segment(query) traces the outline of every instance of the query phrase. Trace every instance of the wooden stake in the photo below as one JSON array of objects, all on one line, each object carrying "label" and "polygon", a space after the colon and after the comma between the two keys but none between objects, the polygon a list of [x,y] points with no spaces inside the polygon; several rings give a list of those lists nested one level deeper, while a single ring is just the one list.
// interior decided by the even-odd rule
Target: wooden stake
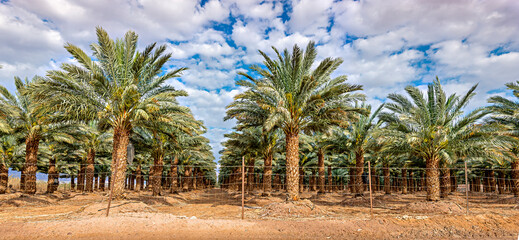
[{"label": "wooden stake", "polygon": [[370,161],[368,161],[368,169],[369,179],[368,177],[369,184],[370,200],[370,214],[373,215],[373,207],[372,190],[371,173]]},{"label": "wooden stake", "polygon": [[469,208],[468,193],[469,189],[468,180],[468,176],[467,163],[465,160],[464,164],[465,168],[465,183],[466,187],[465,185],[466,193],[466,214],[469,214]]},{"label": "wooden stake", "polygon": [[114,174],[115,175],[111,177],[111,183],[110,192],[109,196],[107,209],[106,216],[107,217],[109,216],[109,212],[113,195],[114,184],[115,182],[115,176],[117,173],[117,159],[115,159],[114,168],[115,166]]},{"label": "wooden stake", "polygon": [[244,217],[244,194],[245,190],[244,192],[245,182],[244,183],[245,175],[245,169],[244,156],[242,156],[242,213],[241,217],[243,221]]}]

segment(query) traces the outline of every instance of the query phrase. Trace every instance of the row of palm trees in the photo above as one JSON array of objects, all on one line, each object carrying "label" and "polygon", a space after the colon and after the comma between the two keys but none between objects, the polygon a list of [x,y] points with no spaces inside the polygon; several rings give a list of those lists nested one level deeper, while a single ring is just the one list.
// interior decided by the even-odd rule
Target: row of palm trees
[{"label": "row of palm trees", "polygon": [[[176,97],[188,96],[185,91],[178,90],[167,84],[168,80],[179,76],[186,68],[171,69],[167,64],[172,55],[165,53],[166,45],[149,44],[142,52],[137,50],[138,36],[130,30],[122,39],[112,40],[105,30],[99,27],[96,30],[98,42],[91,44],[92,57],[77,46],[67,43],[64,48],[71,54],[73,61],[63,64],[59,70],[48,71],[45,77],[36,77],[31,80],[15,78],[16,93],[12,94],[4,87],[0,87],[0,147],[2,151],[0,166],[0,189],[5,192],[7,171],[11,168],[23,171],[21,185],[26,193],[32,194],[36,193],[36,171],[49,171],[49,182],[55,178],[58,171],[72,175],[78,172],[86,191],[91,191],[94,174],[100,173],[110,175],[115,198],[122,198],[127,173],[141,168],[141,165],[151,165],[149,181],[152,186],[154,195],[162,194],[161,181],[163,173],[177,174],[179,165],[184,165],[187,169],[195,167],[210,178],[215,179],[215,166],[208,139],[201,135],[206,131],[202,122],[195,119],[188,107],[182,106],[177,102]],[[128,167],[129,146],[136,149],[135,161]],[[171,168],[163,169],[168,162]]]},{"label": "row of palm trees", "polygon": [[[450,167],[466,161],[473,166],[512,168],[511,176],[514,195],[519,197],[519,163],[517,147],[518,141],[519,119],[516,114],[519,109],[519,103],[497,95],[489,99],[490,106],[477,108],[467,113],[467,106],[475,94],[476,84],[463,95],[453,94],[447,96],[438,78],[429,84],[425,91],[413,86],[405,87],[405,94],[388,94],[387,102],[373,111],[370,106],[363,103],[364,95],[360,93],[361,86],[346,83],[346,76],[335,76],[334,71],[343,61],[339,58],[327,58],[315,64],[316,52],[314,43],[310,42],[304,51],[296,45],[290,53],[287,49],[281,52],[273,48],[277,58],[272,59],[260,50],[265,66],[251,66],[251,74],[241,73],[244,78],[236,83],[246,88],[245,92],[236,96],[234,102],[229,105],[226,119],[237,119],[235,131],[227,136],[220,162],[222,166],[221,181],[232,173],[232,166],[240,165],[242,155],[246,157],[249,166],[257,165],[255,159],[263,159],[263,189],[266,194],[271,193],[272,165],[283,166],[286,177],[286,189],[289,199],[298,200],[306,165],[309,172],[317,168],[319,192],[324,192],[325,174],[325,165],[340,167],[355,165],[352,175],[353,192],[359,195],[363,192],[362,176],[365,170],[365,156],[373,163],[384,166],[389,177],[389,163],[398,162],[405,172],[408,167],[425,167],[427,200],[436,201],[440,199],[440,185],[450,184]],[[519,84],[511,83],[506,86],[513,91],[514,96],[519,97]]]}]

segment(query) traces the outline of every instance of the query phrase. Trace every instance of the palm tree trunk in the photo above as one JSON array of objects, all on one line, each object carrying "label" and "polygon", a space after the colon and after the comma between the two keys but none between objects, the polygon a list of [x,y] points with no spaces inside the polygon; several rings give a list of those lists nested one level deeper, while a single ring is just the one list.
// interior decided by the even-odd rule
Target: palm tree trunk
[{"label": "palm tree trunk", "polygon": [[37,156],[39,144],[39,137],[28,136],[26,139],[26,146],[25,169],[25,193],[30,194],[36,194],[36,182],[37,160]]},{"label": "palm tree trunk", "polygon": [[444,168],[441,169],[441,198],[444,198],[448,196],[450,192],[451,188],[450,183],[451,185],[450,174],[450,170],[446,168],[446,166],[444,166]]},{"label": "palm tree trunk", "polygon": [[162,184],[161,184],[163,169],[163,155],[161,151],[157,151],[154,155],[154,160],[152,181],[152,187],[153,185],[152,191],[152,195],[155,196],[160,196],[161,194],[161,189]]},{"label": "palm tree trunk", "polygon": [[402,168],[401,170],[402,178],[402,194],[407,194],[408,190],[407,185],[408,185],[407,176],[407,170],[406,168]]},{"label": "palm tree trunk", "polygon": [[389,164],[388,163],[384,163],[383,173],[384,175],[384,188],[385,194],[391,194],[390,174]]},{"label": "palm tree trunk", "polygon": [[325,173],[324,158],[324,154],[322,149],[319,149],[318,154],[318,193],[321,194],[325,193]]},{"label": "palm tree trunk", "polygon": [[71,185],[71,190],[75,190],[76,185],[75,182],[75,176],[71,175],[70,178],[71,176],[71,182],[70,185],[71,183],[70,187]]},{"label": "palm tree trunk", "polygon": [[451,179],[451,185],[450,183],[451,188],[451,192],[456,192],[457,190],[457,179],[455,171],[451,169],[450,171]]},{"label": "palm tree trunk", "polygon": [[279,173],[277,173],[276,175],[275,173],[274,180],[274,188],[275,190],[279,190],[281,185],[281,182]]},{"label": "palm tree trunk", "polygon": [[85,170],[86,170],[85,176],[86,180],[85,191],[88,192],[93,192],[94,175],[95,167],[94,169],[95,154],[96,154],[94,149],[90,148],[89,148],[87,153],[87,157],[86,162],[87,165]]},{"label": "palm tree trunk", "polygon": [[350,168],[349,171],[349,181],[348,183],[349,191],[354,194],[355,192],[355,168]]},{"label": "palm tree trunk", "polygon": [[304,189],[304,171],[302,167],[300,167],[299,172],[299,192],[302,193]]},{"label": "palm tree trunk", "polygon": [[515,159],[515,161],[513,161],[511,165],[512,167],[512,174],[511,172],[512,178],[512,190],[514,194],[515,197],[519,197],[519,159]]},{"label": "palm tree trunk", "polygon": [[374,166],[371,171],[372,171],[371,181],[372,187],[372,191],[374,192],[378,191],[378,179],[377,170]]},{"label": "palm tree trunk", "polygon": [[136,179],[136,183],[135,190],[136,192],[140,192],[142,185],[141,179],[143,178],[142,173],[142,169],[141,164],[138,164],[136,170],[135,169]]},{"label": "palm tree trunk", "polygon": [[365,150],[361,149],[355,152],[356,162],[355,181],[355,196],[362,196],[364,191],[363,190],[363,185],[362,176],[364,169],[364,151]]},{"label": "palm tree trunk", "polygon": [[250,192],[254,190],[254,173],[255,158],[251,158],[249,161],[249,164],[247,172],[247,179],[248,177],[247,184],[247,192]]},{"label": "palm tree trunk", "polygon": [[105,185],[106,177],[105,173],[103,173],[100,175],[99,186],[100,191],[105,191]]},{"label": "palm tree trunk", "polygon": [[272,163],[273,157],[272,152],[269,152],[265,157],[264,161],[264,165],[263,184],[263,194],[267,196],[270,196],[272,191]]},{"label": "palm tree trunk", "polygon": [[114,130],[113,144],[112,161],[112,166],[111,170],[112,172],[113,190],[113,199],[122,199],[123,197],[125,181],[127,165],[127,148],[129,143],[130,131],[126,129],[117,126]]},{"label": "palm tree trunk", "polygon": [[316,183],[317,181],[316,172],[315,168],[312,168],[312,173],[311,180],[312,180],[310,184],[310,190],[312,191],[316,191],[317,189]]},{"label": "palm tree trunk", "polygon": [[171,180],[171,184],[170,193],[177,193],[178,191],[178,173],[177,166],[179,161],[177,156],[175,155],[173,162],[171,166],[170,175]]},{"label": "palm tree trunk", "polygon": [[506,176],[504,171],[502,170],[501,169],[498,173],[498,183],[497,181],[498,189],[498,193],[500,194],[504,194],[505,192],[505,180]]},{"label": "palm tree trunk", "polygon": [[327,184],[327,188],[328,192],[332,192],[333,188],[332,177],[332,169],[331,165],[328,166],[328,170],[327,174],[328,172]]},{"label": "palm tree trunk", "polygon": [[79,191],[83,192],[85,189],[85,173],[86,169],[85,168],[85,164],[81,163],[80,166],[80,168],[78,176],[78,180],[77,187],[78,191]]},{"label": "palm tree trunk", "polygon": [[298,201],[299,199],[298,183],[299,183],[298,179],[299,163],[299,139],[298,132],[287,132],[286,135],[286,157],[287,179],[287,191],[289,200],[294,201]]},{"label": "palm tree trunk", "polygon": [[489,178],[489,191],[493,193],[495,193],[496,189],[495,173],[494,170],[490,170],[489,173],[488,180]]},{"label": "palm tree trunk", "polygon": [[183,191],[186,192],[190,189],[189,188],[190,174],[189,167],[185,167],[183,182]]},{"label": "palm tree trunk", "polygon": [[435,156],[426,159],[426,172],[427,182],[426,180],[427,195],[426,200],[431,201],[439,201],[440,199],[440,191],[439,170],[439,158]]},{"label": "palm tree trunk", "polygon": [[414,172],[411,170],[409,173],[409,193],[414,193],[416,190],[415,185],[416,181],[414,179]]},{"label": "palm tree trunk", "polygon": [[26,175],[25,170],[25,163],[24,166],[22,168],[20,180],[20,191],[24,191],[25,189],[25,183],[26,183],[25,179]]},{"label": "palm tree trunk", "polygon": [[197,189],[197,185],[198,169],[196,168],[194,168],[192,176],[193,176],[192,178],[191,185],[190,185],[192,190],[196,190]]},{"label": "palm tree trunk", "polygon": [[7,192],[8,184],[8,168],[5,164],[1,163],[0,164],[0,194],[4,194]]},{"label": "palm tree trunk", "polygon": [[47,193],[53,193],[55,190],[55,185],[57,171],[56,170],[55,164],[56,160],[54,157],[51,157],[49,161],[48,176],[47,189]]},{"label": "palm tree trunk", "polygon": [[130,183],[129,185],[129,189],[133,191],[135,188],[135,182],[136,176],[135,171],[132,171],[130,174],[129,179]]}]

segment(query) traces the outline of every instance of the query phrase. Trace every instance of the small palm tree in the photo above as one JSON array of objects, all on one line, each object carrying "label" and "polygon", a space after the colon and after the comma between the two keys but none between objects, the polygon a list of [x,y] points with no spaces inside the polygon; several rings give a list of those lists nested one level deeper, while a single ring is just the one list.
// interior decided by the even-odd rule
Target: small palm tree
[{"label": "small palm tree", "polygon": [[127,162],[127,148],[133,128],[159,125],[178,124],[171,115],[190,115],[189,109],[178,104],[176,100],[177,96],[187,96],[186,92],[177,90],[166,84],[167,80],[178,76],[187,68],[181,68],[166,72],[162,71],[172,54],[165,54],[166,49],[165,45],[157,47],[155,43],[148,46],[141,52],[137,50],[138,35],[131,31],[127,32],[123,39],[112,40],[104,29],[97,27],[98,44],[90,44],[93,51],[93,58],[89,57],[83,50],[71,44],[66,44],[65,48],[79,64],[62,64],[62,70],[48,72],[47,78],[41,79],[30,89],[31,95],[41,103],[39,107],[47,112],[56,112],[62,114],[62,119],[79,120],[85,122],[99,120],[100,130],[112,129],[113,135],[112,168],[113,193],[115,198],[122,198]]},{"label": "small palm tree", "polygon": [[0,136],[0,194],[5,194],[7,190],[8,186],[8,178],[9,164],[12,162],[17,144],[15,137],[7,134]]},{"label": "small palm tree", "polygon": [[352,123],[343,131],[337,131],[335,136],[334,142],[341,145],[334,148],[341,148],[346,151],[351,149],[355,155],[355,169],[354,173],[355,177],[353,178],[354,182],[354,193],[358,196],[363,194],[362,176],[364,172],[364,157],[371,145],[376,145],[376,139],[375,135],[383,121],[376,121],[378,115],[384,106],[384,104],[380,105],[375,111],[371,112],[371,105],[363,104],[359,107],[365,109],[371,114],[367,116],[364,115],[360,116],[358,120]]},{"label": "small palm tree", "polygon": [[489,113],[486,109],[480,108],[465,114],[463,110],[475,94],[476,84],[463,97],[453,94],[447,97],[438,79],[433,82],[429,86],[425,97],[421,90],[413,86],[409,86],[405,89],[410,98],[400,94],[390,94],[388,97],[392,102],[385,105],[390,112],[381,113],[379,117],[389,125],[383,132],[387,145],[383,148],[395,155],[409,154],[424,159],[426,164],[427,186],[427,200],[434,201],[440,200],[439,161],[452,158],[477,156],[485,154],[484,144],[495,144],[488,135],[482,133],[475,124]]},{"label": "small palm tree", "polygon": [[[228,106],[227,118],[236,118],[239,122],[254,125],[262,124],[267,132],[275,128],[281,128],[285,134],[286,144],[287,190],[289,200],[299,200],[299,135],[300,131],[315,132],[323,131],[334,125],[340,125],[352,115],[360,110],[352,106],[353,102],[363,99],[363,95],[355,92],[363,88],[358,85],[353,85],[346,83],[346,76],[330,77],[343,61],[339,58],[327,58],[318,64],[316,68],[311,69],[317,54],[314,42],[310,42],[304,51],[295,45],[291,54],[286,49],[281,53],[273,47],[278,59],[272,59],[263,52],[258,52],[263,56],[265,68],[258,66],[252,66],[251,70],[261,77],[257,79],[245,73],[239,73],[248,80],[239,80],[237,85],[249,88],[245,92],[236,96],[235,101]],[[267,111],[267,119],[263,119],[263,111]]]}]

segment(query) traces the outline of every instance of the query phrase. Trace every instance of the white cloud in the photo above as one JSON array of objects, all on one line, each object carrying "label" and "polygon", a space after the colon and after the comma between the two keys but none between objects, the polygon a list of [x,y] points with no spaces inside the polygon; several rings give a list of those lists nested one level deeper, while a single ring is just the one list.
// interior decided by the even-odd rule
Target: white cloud
[{"label": "white cloud", "polygon": [[297,0],[292,3],[292,11],[291,18],[288,24],[291,26],[291,32],[299,32],[306,35],[320,35],[326,32],[326,28],[330,25],[329,21],[331,16],[331,9],[333,0],[322,0],[318,1],[310,0]]},{"label": "white cloud", "polygon": [[[180,89],[185,89],[191,96],[179,100],[191,108],[196,117],[203,120],[209,128],[208,136],[216,152],[221,148],[222,134],[229,131],[235,122],[222,122],[226,106],[237,92],[243,91],[234,85],[237,71],[249,64],[259,64],[263,60],[256,50],[261,50],[273,57],[272,45],[281,50],[297,44],[304,48],[311,39],[318,43],[318,60],[327,57],[341,57],[345,62],[335,74],[347,74],[352,83],[362,84],[368,97],[368,102],[377,105],[391,92],[402,92],[405,86],[416,81],[428,84],[437,74],[448,91],[465,91],[475,83],[479,83],[478,94],[470,107],[475,107],[485,104],[490,90],[502,89],[504,83],[519,80],[519,2],[510,0],[481,1],[477,0],[443,1],[416,0],[324,1],[296,0],[292,2],[265,0],[210,0],[201,5],[201,1],[166,0],[110,1],[95,0],[85,1],[50,0],[35,1],[25,0],[13,0],[0,4],[0,64],[4,66],[0,71],[0,83],[13,89],[12,80],[14,75],[31,77],[35,74],[44,74],[46,70],[56,68],[63,62],[71,60],[62,46],[68,41],[88,51],[88,45],[96,40],[95,27],[102,26],[114,37],[121,37],[128,29],[138,32],[141,47],[152,42],[166,43],[173,56],[170,68],[189,67],[182,77],[170,82]],[[284,8],[291,10],[283,14]]]}]

